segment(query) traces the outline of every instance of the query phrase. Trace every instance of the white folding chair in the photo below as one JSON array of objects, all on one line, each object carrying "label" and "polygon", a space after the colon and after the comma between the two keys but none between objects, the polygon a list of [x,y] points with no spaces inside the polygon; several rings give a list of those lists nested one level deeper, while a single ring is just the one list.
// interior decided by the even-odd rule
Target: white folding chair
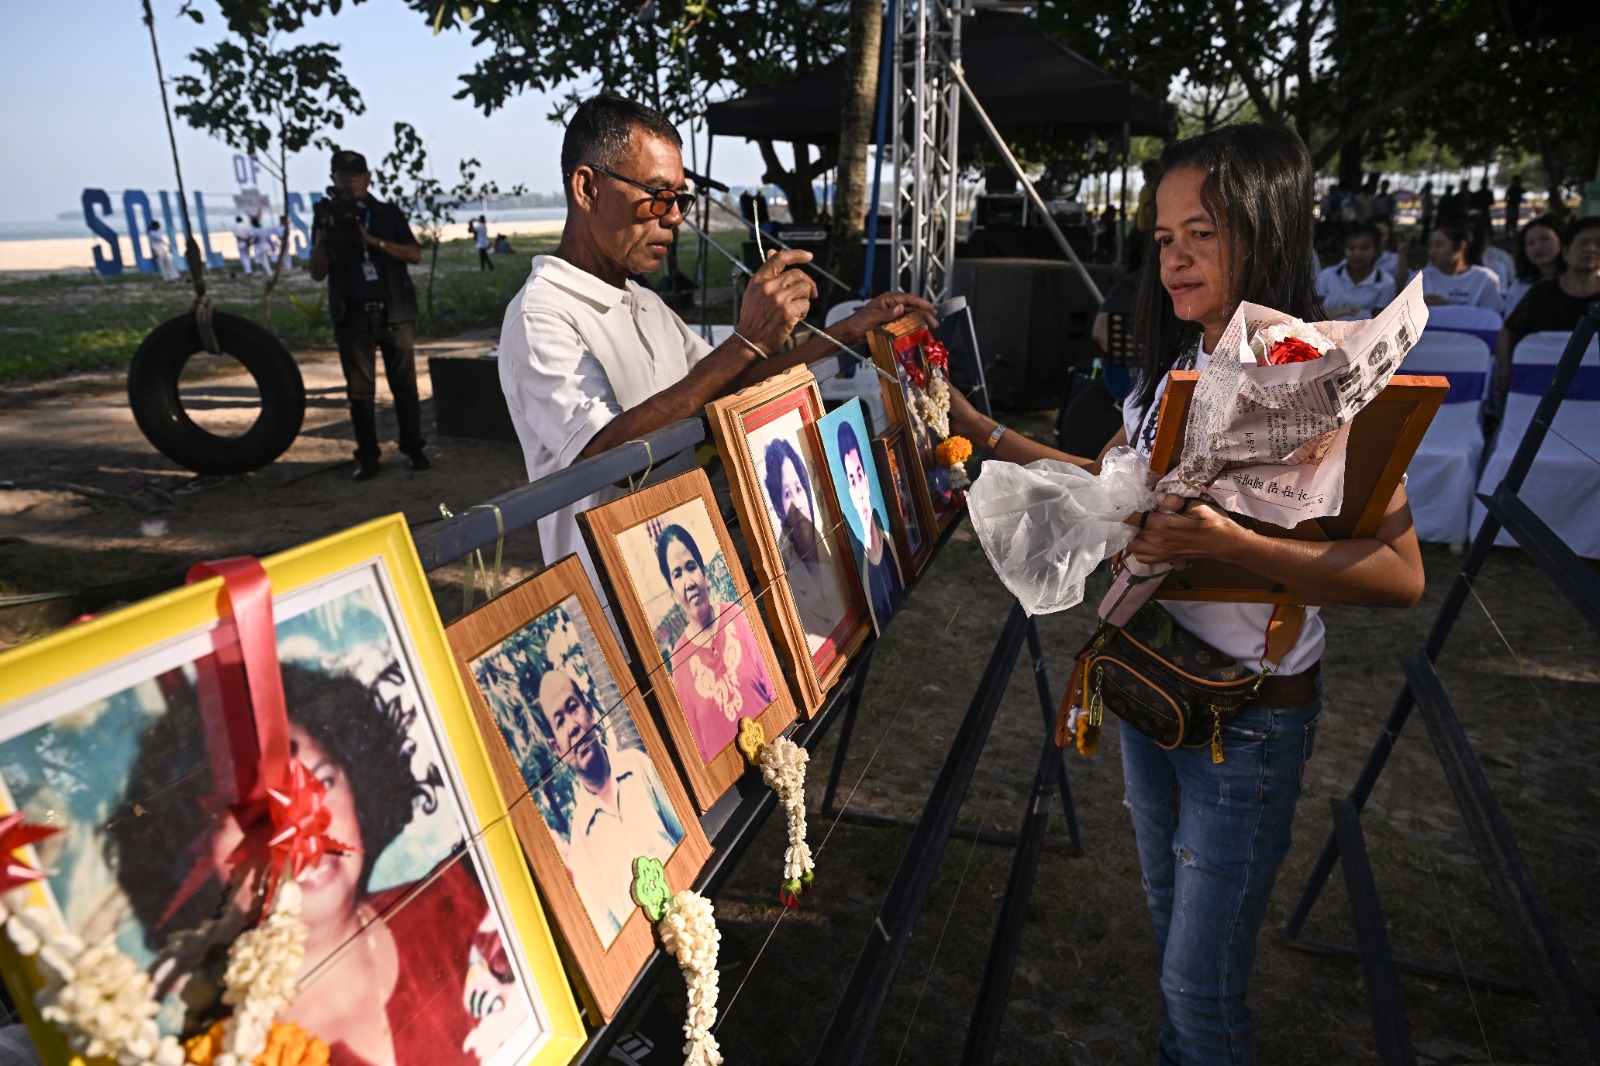
[{"label": "white folding chair", "polygon": [[[1520,499],[1581,557],[1600,560],[1600,343],[1592,341],[1519,492]],[[1492,494],[1503,480],[1571,335],[1567,332],[1529,334],[1514,350],[1510,389],[1496,443],[1479,479],[1479,493]],[[1480,502],[1474,501],[1470,529],[1476,533],[1487,513]],[[1516,542],[1502,530],[1495,544],[1509,546]]]},{"label": "white folding chair", "polygon": [[1504,321],[1500,313],[1492,309],[1473,306],[1440,305],[1429,307],[1425,330],[1459,332],[1479,337],[1493,348]]},{"label": "white folding chair", "polygon": [[1401,365],[1399,373],[1444,376],[1451,387],[1407,470],[1408,495],[1418,539],[1456,545],[1466,543],[1479,466],[1483,459],[1482,402],[1486,392],[1492,360],[1490,349],[1482,340],[1469,334],[1425,331]]}]

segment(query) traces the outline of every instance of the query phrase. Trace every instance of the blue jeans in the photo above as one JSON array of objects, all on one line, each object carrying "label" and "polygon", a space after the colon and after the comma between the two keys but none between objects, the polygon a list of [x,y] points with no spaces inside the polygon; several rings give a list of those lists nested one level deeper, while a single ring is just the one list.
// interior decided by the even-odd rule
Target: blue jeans
[{"label": "blue jeans", "polygon": [[1223,731],[1225,761],[1213,764],[1210,745],[1166,751],[1125,723],[1120,727],[1127,803],[1132,816],[1159,961],[1164,1017],[1156,1058],[1160,1064],[1253,1064],[1253,1030],[1245,996],[1258,935],[1281,861],[1288,852],[1304,766],[1311,756],[1321,696],[1314,706],[1301,708],[1245,707]]}]

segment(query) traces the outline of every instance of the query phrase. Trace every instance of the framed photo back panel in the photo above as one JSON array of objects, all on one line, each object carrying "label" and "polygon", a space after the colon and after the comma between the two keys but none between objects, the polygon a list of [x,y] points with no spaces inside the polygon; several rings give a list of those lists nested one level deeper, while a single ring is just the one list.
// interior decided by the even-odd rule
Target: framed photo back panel
[{"label": "framed photo back panel", "polygon": [[797,368],[710,404],[707,409],[717,446],[727,466],[734,505],[748,544],[759,587],[767,594],[778,640],[806,715],[814,713],[871,631],[872,622],[863,590],[850,553],[845,523],[815,426],[825,411],[814,377],[804,367]]},{"label": "framed photo back panel", "polygon": [[450,625],[447,633],[489,752],[490,761],[545,902],[601,1018],[608,1021],[655,945],[651,922],[631,898],[632,862],[640,854],[663,861],[673,893],[691,887],[711,851],[669,754],[625,668],[625,660],[579,560],[571,555]]},{"label": "framed photo back panel", "polygon": [[[1345,499],[1338,515],[1303,521],[1291,529],[1236,516],[1240,521],[1261,534],[1298,540],[1321,541],[1368,537],[1375,534],[1398,485],[1449,388],[1443,377],[1395,375],[1381,392],[1351,420],[1346,454]],[[1216,600],[1294,604],[1306,601],[1289,595],[1282,586],[1245,569],[1202,559],[1166,578],[1157,594],[1161,599]],[[1163,394],[1151,454],[1151,469],[1159,474],[1172,470],[1181,460],[1190,402],[1199,376],[1199,371],[1171,371]]]},{"label": "framed photo back panel", "polygon": [[[298,1023],[341,1053],[443,1064],[566,1063],[586,1039],[575,1003],[492,775],[403,518],[396,514],[267,559],[292,752],[325,785],[333,836],[359,850],[326,857],[299,879],[309,934],[298,994],[278,1019]],[[228,850],[230,816],[213,801],[224,770],[206,739],[221,711],[218,686],[236,639],[219,578],[147,600],[0,655],[0,804],[63,830],[40,844],[34,857],[51,875],[30,889],[58,927],[92,940],[108,937],[141,968],[161,967],[159,1022],[164,1033],[187,1036],[227,1013],[211,969],[227,944],[193,936],[236,905],[208,864]],[[65,1045],[31,1008],[39,974],[5,942],[0,963],[48,1064],[68,1062]]]},{"label": "framed photo back panel", "polygon": [[630,645],[638,688],[654,695],[697,809],[705,811],[743,774],[746,763],[734,742],[740,718],[754,718],[769,737],[779,735],[798,715],[704,471],[694,470],[579,515],[577,519],[600,569],[601,581]]}]

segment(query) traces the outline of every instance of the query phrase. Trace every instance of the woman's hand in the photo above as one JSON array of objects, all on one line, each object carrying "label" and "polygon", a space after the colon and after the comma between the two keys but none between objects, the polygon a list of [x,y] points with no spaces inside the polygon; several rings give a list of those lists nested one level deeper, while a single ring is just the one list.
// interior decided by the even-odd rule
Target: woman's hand
[{"label": "woman's hand", "polygon": [[1155,511],[1133,515],[1124,521],[1140,526],[1140,530],[1127,550],[1146,564],[1180,564],[1198,559],[1231,560],[1251,534],[1213,506],[1194,499],[1168,494],[1161,498]]}]

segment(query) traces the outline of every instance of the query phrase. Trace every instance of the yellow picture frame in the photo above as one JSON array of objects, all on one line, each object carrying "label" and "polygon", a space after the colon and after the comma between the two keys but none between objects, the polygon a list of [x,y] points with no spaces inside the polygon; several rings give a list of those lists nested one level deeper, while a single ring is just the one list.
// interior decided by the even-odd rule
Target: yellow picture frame
[{"label": "yellow picture frame", "polygon": [[[530,1006],[503,1043],[491,1049],[493,1062],[553,1066],[571,1061],[588,1037],[498,786],[403,515],[381,518],[262,560],[275,602],[323,603],[303,615],[342,609],[346,599],[332,600],[336,590],[355,589],[379,603],[386,620],[384,644],[408,668],[416,715],[392,727],[411,744],[406,759],[438,756],[438,793],[451,802],[445,817],[467,834],[423,881],[393,889],[392,903],[374,904],[354,942],[371,937],[399,941],[402,912],[448,878],[469,878],[485,909],[476,933],[491,928],[512,976],[499,979],[509,986],[522,982],[516,1001]],[[128,690],[114,687],[142,677],[147,692],[161,663],[191,664],[190,649],[206,645],[231,626],[223,580],[216,577],[163,594],[0,653],[0,752],[13,752],[7,745],[34,736],[92,704],[73,701],[92,697],[105,706]],[[46,1066],[80,1061],[32,1006],[40,974],[0,936],[0,965]],[[70,835],[65,832],[31,849],[30,861],[49,869],[52,843]],[[56,897],[44,881],[29,887],[34,901],[55,905]],[[279,656],[286,660],[283,625],[302,614],[278,614]],[[12,788],[0,777],[0,808],[12,810]],[[384,857],[362,858],[363,882]],[[104,834],[104,828],[80,822],[79,830]],[[433,746],[416,756],[416,737]],[[329,960],[353,953],[342,946]],[[170,665],[161,677],[182,673]],[[139,733],[137,745],[145,745],[148,731]]]}]

